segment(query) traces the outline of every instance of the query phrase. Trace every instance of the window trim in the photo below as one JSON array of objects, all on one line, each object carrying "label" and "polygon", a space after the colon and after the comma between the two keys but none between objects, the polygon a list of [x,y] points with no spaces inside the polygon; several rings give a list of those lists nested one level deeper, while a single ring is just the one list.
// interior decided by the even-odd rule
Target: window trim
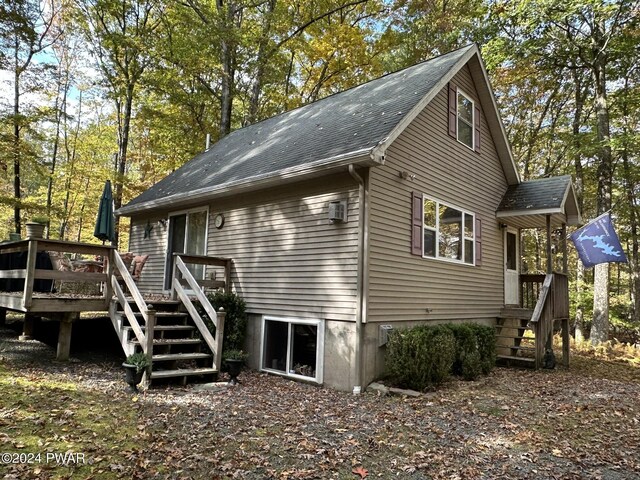
[{"label": "window trim", "polygon": [[[423,194],[422,199],[422,258],[458,264],[468,266],[476,266],[476,215],[472,212],[466,210],[460,207],[436,199]],[[439,243],[440,231],[439,227],[440,219],[440,213],[439,215],[440,206],[451,208],[459,211],[463,213],[463,218],[461,222],[462,234],[462,247],[460,260],[439,256]],[[436,227],[426,226],[424,222],[424,204],[425,200],[435,202],[436,206]],[[435,232],[434,256],[425,255],[425,246],[424,235],[425,229]],[[470,263],[464,261],[466,248],[465,243],[466,240],[472,240],[472,255],[473,261]],[[465,235],[465,228],[464,215],[469,215],[472,219],[472,233],[471,237]]]},{"label": "window trim", "polygon": [[[475,101],[461,89],[457,87],[456,92],[456,140],[460,143],[468,148],[473,151],[476,151],[475,146],[476,137],[475,139],[476,131],[475,116],[476,114]],[[468,100],[471,104],[471,122],[469,123],[464,119],[460,117],[459,104],[459,97],[461,96]],[[467,145],[467,144],[460,140],[460,135],[459,120],[470,126],[471,130],[471,145]]]},{"label": "window trim", "polygon": [[[323,384],[324,364],[324,332],[325,320],[321,319],[309,319],[286,317],[280,317],[268,315],[263,315],[262,320],[259,367],[261,371],[267,372],[285,377],[319,384]],[[288,324],[287,339],[287,356],[286,361],[287,369],[289,366],[291,351],[292,325],[311,325],[317,327],[316,360],[316,377],[311,377],[265,367],[264,363],[265,343],[266,321],[276,321]]]}]

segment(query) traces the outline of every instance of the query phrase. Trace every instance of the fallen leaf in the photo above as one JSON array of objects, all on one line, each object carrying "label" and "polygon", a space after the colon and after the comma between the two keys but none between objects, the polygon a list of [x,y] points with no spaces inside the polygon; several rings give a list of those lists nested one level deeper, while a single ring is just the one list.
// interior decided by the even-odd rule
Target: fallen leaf
[{"label": "fallen leaf", "polygon": [[352,473],[360,476],[361,479],[363,479],[367,477],[368,475],[368,471],[361,466],[358,466],[352,470]]}]

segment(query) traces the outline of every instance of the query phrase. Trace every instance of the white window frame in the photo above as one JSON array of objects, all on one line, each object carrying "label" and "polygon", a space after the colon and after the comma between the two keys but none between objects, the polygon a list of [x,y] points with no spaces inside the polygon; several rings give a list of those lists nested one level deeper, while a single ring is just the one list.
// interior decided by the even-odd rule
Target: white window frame
[{"label": "white window frame", "polygon": [[[168,265],[172,260],[172,255],[169,255],[169,251],[171,228],[171,217],[182,215],[186,215],[186,219],[185,232],[188,232],[189,214],[198,213],[203,211],[206,212],[205,238],[204,251],[203,255],[207,256],[209,237],[209,229],[210,217],[209,206],[203,206],[205,207],[200,207],[175,211],[168,213],[167,216],[166,242],[164,250],[165,254],[164,276],[163,279],[163,288],[166,283],[166,276],[168,273]],[[167,289],[162,289],[165,293],[170,292],[171,286]],[[206,265],[203,271],[206,279]],[[184,241],[186,245],[187,240],[186,235]]]},{"label": "white window frame", "polygon": [[[267,316],[262,316],[262,322],[260,352],[260,371],[268,372],[289,378],[299,379],[304,381],[322,384],[323,380],[324,352],[324,320],[320,319],[306,319],[285,317]],[[263,364],[264,358],[266,323],[268,321],[276,321],[288,324],[287,345],[286,368],[289,369],[292,352],[292,325],[311,325],[317,327],[316,360],[316,377],[311,377],[265,367]]]},{"label": "white window frame", "polygon": [[[458,87],[456,97],[456,137],[457,141],[465,146],[470,149],[475,151],[475,101],[468,95]],[[459,99],[460,95],[470,102],[471,102],[471,123],[469,124],[465,119],[460,116],[459,105]],[[469,125],[471,128],[471,145],[468,145],[464,142],[460,140],[460,133],[459,122],[461,121]]]},{"label": "white window frame", "polygon": [[[454,263],[469,266],[475,266],[476,260],[476,223],[475,214],[462,208],[436,199],[423,194],[422,199],[422,258]],[[462,247],[460,260],[446,257],[441,257],[439,254],[440,226],[440,216],[439,212],[441,206],[451,208],[459,211],[463,213],[463,217],[461,222],[462,234]],[[426,226],[424,222],[424,204],[425,200],[435,202],[436,206],[435,218],[436,222],[435,228],[430,226]],[[425,249],[426,243],[424,240],[424,230],[435,231],[434,256],[425,255]],[[469,239],[472,243],[472,258],[474,260],[470,263],[465,262],[465,243]],[[465,234],[465,223],[464,218],[465,214],[472,217],[472,236],[470,237]]]}]

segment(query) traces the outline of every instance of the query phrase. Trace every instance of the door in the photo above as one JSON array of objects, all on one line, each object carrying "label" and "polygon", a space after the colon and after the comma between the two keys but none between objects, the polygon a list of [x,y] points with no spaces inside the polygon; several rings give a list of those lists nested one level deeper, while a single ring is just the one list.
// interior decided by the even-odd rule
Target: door
[{"label": "door", "polygon": [[[173,253],[185,253],[195,255],[206,255],[207,221],[208,214],[206,210],[200,210],[183,213],[169,215],[169,226],[167,256],[165,275],[165,289],[170,290],[173,272]],[[204,279],[204,265],[187,265],[193,276],[197,279]]]},{"label": "door", "polygon": [[505,293],[505,305],[519,305],[519,242],[518,233],[516,229],[507,228],[504,232],[504,247],[505,269],[504,277]]}]

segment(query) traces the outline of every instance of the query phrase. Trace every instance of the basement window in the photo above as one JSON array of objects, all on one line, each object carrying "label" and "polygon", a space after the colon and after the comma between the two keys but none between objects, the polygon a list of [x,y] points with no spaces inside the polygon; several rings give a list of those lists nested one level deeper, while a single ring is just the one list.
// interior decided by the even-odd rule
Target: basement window
[{"label": "basement window", "polygon": [[324,322],[320,320],[291,319],[272,317],[263,317],[261,366],[262,370],[290,377],[313,381],[318,383],[322,382],[322,363],[324,331]]}]

